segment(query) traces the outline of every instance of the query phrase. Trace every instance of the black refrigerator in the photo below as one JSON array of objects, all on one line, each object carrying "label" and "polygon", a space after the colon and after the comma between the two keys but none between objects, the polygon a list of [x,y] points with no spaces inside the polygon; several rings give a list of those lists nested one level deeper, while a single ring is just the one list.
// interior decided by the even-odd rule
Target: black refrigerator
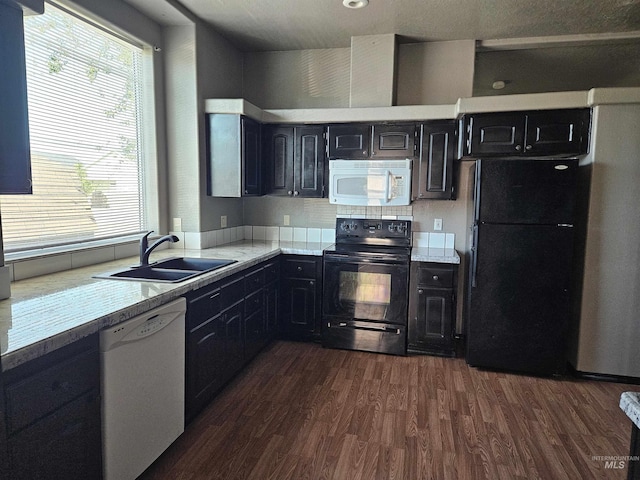
[{"label": "black refrigerator", "polygon": [[570,291],[574,238],[574,225],[578,161],[574,159],[481,159],[476,161],[476,178],[473,209],[473,244],[471,250],[469,274],[466,361],[473,366],[545,375],[562,374],[566,364],[566,348],[570,311]]}]

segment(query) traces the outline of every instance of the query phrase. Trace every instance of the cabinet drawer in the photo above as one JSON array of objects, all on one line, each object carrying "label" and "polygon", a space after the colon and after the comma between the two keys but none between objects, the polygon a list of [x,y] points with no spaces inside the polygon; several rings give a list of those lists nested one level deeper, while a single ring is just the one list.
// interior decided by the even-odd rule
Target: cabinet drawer
[{"label": "cabinet drawer", "polygon": [[454,273],[453,269],[442,267],[441,268],[428,266],[422,266],[417,269],[418,284],[438,288],[451,288],[454,284]]},{"label": "cabinet drawer", "polygon": [[266,264],[264,268],[265,280],[265,285],[273,282],[279,280],[280,272],[280,265],[279,261],[277,261]]},{"label": "cabinet drawer", "polygon": [[244,283],[244,276],[239,276],[227,281],[224,285],[221,286],[220,299],[220,309],[224,310],[235,304],[243,299],[245,294]]},{"label": "cabinet drawer", "polygon": [[187,309],[187,327],[189,331],[193,330],[203,323],[215,316],[221,311],[221,306],[220,301],[221,291],[220,287],[216,287],[200,292],[198,296],[189,301]]},{"label": "cabinet drawer", "polygon": [[101,442],[99,390],[95,389],[88,392],[39,421],[11,437],[7,443],[10,471],[7,477],[16,480],[50,479],[81,480],[101,478]]},{"label": "cabinet drawer", "polygon": [[96,349],[80,354],[43,371],[12,384],[6,385],[6,403],[9,435],[30,424],[57,409],[93,388],[99,388],[99,353]]},{"label": "cabinet drawer", "polygon": [[265,282],[265,277],[264,270],[261,268],[257,270],[250,273],[245,276],[245,288],[246,294],[250,294],[263,286]]},{"label": "cabinet drawer", "polygon": [[245,315],[248,316],[256,312],[262,308],[263,300],[263,290],[258,290],[246,297],[245,302]]},{"label": "cabinet drawer", "polygon": [[283,261],[283,273],[287,276],[299,278],[316,278],[316,267],[317,263],[315,259],[303,260],[305,259],[289,259],[285,258]]}]

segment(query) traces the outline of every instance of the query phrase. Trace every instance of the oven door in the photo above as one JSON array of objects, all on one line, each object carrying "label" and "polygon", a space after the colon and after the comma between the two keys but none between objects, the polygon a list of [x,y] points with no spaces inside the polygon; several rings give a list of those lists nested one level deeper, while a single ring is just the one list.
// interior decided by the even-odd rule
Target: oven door
[{"label": "oven door", "polygon": [[409,263],[404,260],[391,259],[385,255],[361,257],[357,254],[325,252],[323,266],[323,316],[328,321],[360,321],[387,324],[407,325],[407,318]]}]

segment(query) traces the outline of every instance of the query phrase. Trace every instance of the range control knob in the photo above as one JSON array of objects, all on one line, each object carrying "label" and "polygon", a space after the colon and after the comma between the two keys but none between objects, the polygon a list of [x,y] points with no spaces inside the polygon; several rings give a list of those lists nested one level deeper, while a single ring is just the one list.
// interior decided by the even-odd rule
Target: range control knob
[{"label": "range control knob", "polygon": [[354,231],[358,228],[356,224],[354,222],[348,223],[345,221],[340,225],[341,230],[346,231],[344,232]]}]

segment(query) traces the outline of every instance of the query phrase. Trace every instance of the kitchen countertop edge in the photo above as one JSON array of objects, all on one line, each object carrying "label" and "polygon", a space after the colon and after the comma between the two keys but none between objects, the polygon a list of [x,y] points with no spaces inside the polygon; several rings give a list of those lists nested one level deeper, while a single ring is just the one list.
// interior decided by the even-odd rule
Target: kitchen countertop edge
[{"label": "kitchen countertop edge", "polygon": [[[168,249],[155,253],[156,260],[175,256],[196,257],[232,258],[237,261],[227,267],[201,275],[182,283],[164,283],[101,279],[92,278],[96,274],[124,268],[136,262],[130,258],[32,278],[16,282],[12,298],[0,301],[0,312],[8,319],[9,327],[4,317],[0,323],[5,337],[1,355],[3,371],[7,371],[50,352],[167,303],[189,292],[206,286],[282,254],[295,254],[319,256],[329,244],[294,242],[254,241],[238,242],[202,250],[180,250]],[[62,308],[68,307],[62,303],[66,297],[69,304],[73,303],[75,311],[83,308],[89,311],[72,326],[66,320],[60,330],[50,334],[42,331],[47,319],[40,320],[43,324],[20,325],[22,337],[31,336],[32,340],[23,340],[16,346],[10,346],[8,330],[21,321],[22,314],[26,316],[29,304],[34,305],[46,299]],[[91,286],[111,287],[115,290],[140,291],[139,297],[132,300],[114,300],[113,309],[92,315],[91,299],[84,300],[73,294],[75,289]],[[43,283],[62,286],[57,288],[53,287],[41,296],[35,292]],[[39,307],[43,316],[53,316],[48,305]],[[242,255],[233,253],[246,251],[250,253]],[[29,312],[28,316],[37,316]],[[30,293],[30,285],[34,291]]]},{"label": "kitchen countertop edge", "polygon": [[623,392],[621,395],[620,402],[619,406],[637,427],[640,428],[640,392]]},{"label": "kitchen countertop edge", "polygon": [[[189,292],[206,286],[279,255],[304,255],[321,256],[330,243],[267,241],[246,240],[202,250],[191,250],[167,249],[154,253],[155,260],[178,256],[212,258],[230,258],[238,261],[228,266],[181,283],[162,283],[95,279],[93,275],[124,268],[136,262],[134,257],[33,278],[14,283],[13,296],[0,302],[0,342],[3,372],[98,332],[102,329],[115,325],[169,302]],[[455,264],[460,263],[460,257],[454,249],[439,249],[413,248],[412,261],[424,261]],[[64,308],[63,320],[58,322],[55,312]]]}]

